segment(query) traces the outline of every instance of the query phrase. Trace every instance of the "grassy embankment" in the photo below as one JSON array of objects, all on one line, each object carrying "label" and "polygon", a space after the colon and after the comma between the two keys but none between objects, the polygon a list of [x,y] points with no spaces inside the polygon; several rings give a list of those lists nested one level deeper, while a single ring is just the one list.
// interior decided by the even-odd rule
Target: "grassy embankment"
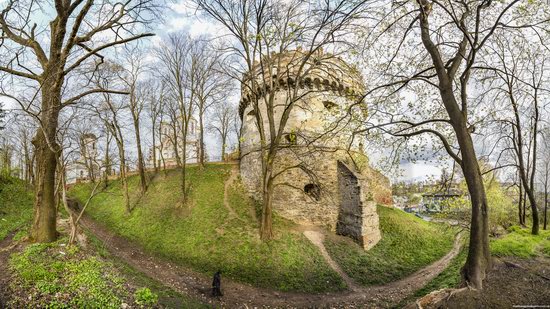
[{"label": "grassy embankment", "polygon": [[[191,186],[187,203],[182,206],[180,188],[180,170],[169,170],[166,178],[161,173],[155,177],[149,186],[147,193],[138,200],[138,177],[130,177],[130,188],[133,193],[132,202],[135,206],[130,215],[125,212],[121,190],[121,184],[117,181],[110,184],[107,190],[94,197],[87,211],[95,219],[121,235],[137,242],[149,251],[207,274],[211,274],[219,269],[227,277],[258,286],[273,288],[286,291],[291,290],[313,292],[344,289],[345,285],[337,273],[331,270],[315,247],[301,234],[293,231],[291,222],[275,217],[276,239],[265,244],[258,237],[258,222],[253,216],[257,206],[246,197],[241,188],[233,187],[228,198],[238,217],[233,217],[223,204],[224,192],[224,180],[228,177],[231,167],[226,165],[210,165],[203,171],[194,166],[188,168],[188,178]],[[74,188],[70,194],[84,201],[90,190],[90,185],[83,184]]]},{"label": "grassy embankment", "polygon": [[12,178],[6,178],[0,177],[0,240],[4,239],[8,234],[29,224],[32,218],[32,211],[33,195],[24,182],[18,179]]},{"label": "grassy embankment", "polygon": [[[34,307],[61,308],[77,307],[94,308],[120,308],[123,303],[138,307],[150,307],[158,303],[162,306],[174,307],[199,308],[200,304],[187,299],[151,280],[116,260],[111,262],[108,256],[100,256],[101,248],[92,240],[92,248],[82,249],[78,246],[66,247],[67,238],[63,236],[58,241],[48,244],[32,244],[24,243],[9,256],[8,266],[12,272],[10,279],[10,297],[7,306],[16,308],[21,307],[30,308]],[[32,217],[33,194],[29,187],[22,180],[1,178],[0,183],[0,240],[15,230],[19,230],[14,237],[15,242],[27,235]],[[61,235],[65,235],[65,231],[61,228]]]},{"label": "grassy embankment", "polygon": [[445,255],[452,248],[455,230],[445,225],[427,222],[411,214],[406,213],[398,209],[379,206],[378,211],[382,236],[381,241],[369,251],[365,251],[347,239],[341,238],[329,238],[325,243],[328,251],[334,259],[338,262],[345,272],[357,282],[364,285],[382,284],[397,280],[413,273],[419,269],[428,265]]},{"label": "grassy embankment", "polygon": [[[181,205],[179,170],[169,170],[167,177],[160,174],[153,179],[146,194],[138,200],[137,193],[131,198],[135,207],[130,215],[125,213],[120,183],[114,182],[110,184],[108,190],[95,197],[88,209],[88,213],[95,219],[121,235],[137,242],[150,251],[204,273],[210,274],[219,269],[230,278],[258,286],[290,291],[318,292],[340,290],[345,287],[340,277],[330,269],[317,250],[302,234],[295,232],[291,222],[275,217],[276,240],[266,243],[261,242],[258,237],[258,222],[253,216],[256,205],[248,199],[240,187],[234,187],[230,190],[229,201],[239,218],[232,217],[223,205],[224,181],[229,174],[230,166],[211,165],[201,172],[197,167],[189,167],[190,196],[186,205]],[[438,259],[451,249],[454,233],[436,224],[429,223],[398,210],[379,207],[380,220],[384,239],[368,253],[346,238],[334,236],[326,244],[331,254],[353,278],[365,285],[383,283],[401,278]],[[72,195],[84,201],[90,191],[89,185],[84,184],[73,188]],[[137,177],[130,177],[131,192],[137,192]]]},{"label": "grassy embankment", "polygon": [[508,229],[509,233],[502,236],[491,241],[491,251],[493,255],[500,257],[513,256],[521,258],[530,258],[538,256],[543,256],[550,257],[550,230],[544,230],[540,229],[539,235],[531,235],[531,228],[522,228],[518,226],[513,226]]}]

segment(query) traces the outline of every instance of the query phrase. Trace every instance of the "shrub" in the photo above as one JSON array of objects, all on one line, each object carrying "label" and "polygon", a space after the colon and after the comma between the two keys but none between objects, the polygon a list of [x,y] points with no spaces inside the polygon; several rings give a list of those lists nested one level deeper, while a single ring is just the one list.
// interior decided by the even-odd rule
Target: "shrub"
[{"label": "shrub", "polygon": [[154,293],[148,288],[143,287],[135,291],[134,296],[136,304],[137,304],[143,307],[144,306],[151,306],[155,305],[158,301],[158,295]]}]

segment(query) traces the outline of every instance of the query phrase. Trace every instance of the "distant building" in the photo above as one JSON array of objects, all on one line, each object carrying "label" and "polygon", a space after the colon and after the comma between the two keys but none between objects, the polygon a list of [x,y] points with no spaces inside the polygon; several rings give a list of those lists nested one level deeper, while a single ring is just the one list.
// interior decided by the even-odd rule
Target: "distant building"
[{"label": "distant building", "polygon": [[422,200],[420,206],[420,211],[431,212],[440,212],[444,210],[445,206],[445,202],[451,199],[460,197],[461,195],[457,193],[436,193],[432,194],[422,194]]},{"label": "distant building", "polygon": [[[165,122],[160,123],[161,129],[160,142],[151,149],[148,162],[148,165],[151,169],[154,165],[153,158],[153,150],[155,153],[155,158],[158,166],[174,167],[178,165],[178,156],[180,161],[183,157],[183,144],[184,146],[183,132],[180,126],[176,126],[176,136],[174,136],[174,132],[172,124]],[[197,163],[199,159],[200,142],[199,138],[200,134],[200,128],[196,119],[191,118],[189,124],[187,136],[185,141],[186,147],[186,163]],[[177,149],[173,146],[177,143]]]},{"label": "distant building", "polygon": [[67,183],[73,183],[79,181],[89,180],[98,178],[100,175],[100,166],[97,160],[98,158],[97,142],[98,138],[92,133],[86,133],[81,135],[79,142],[79,157],[68,165],[67,170]]}]

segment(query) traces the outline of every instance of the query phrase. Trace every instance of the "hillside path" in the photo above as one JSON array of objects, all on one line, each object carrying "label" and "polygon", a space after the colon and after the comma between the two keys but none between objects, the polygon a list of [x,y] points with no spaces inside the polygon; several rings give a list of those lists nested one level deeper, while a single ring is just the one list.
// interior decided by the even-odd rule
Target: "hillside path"
[{"label": "hillside path", "polygon": [[303,233],[308,240],[314,245],[318,248],[321,254],[325,260],[333,270],[339,274],[345,282],[349,289],[354,292],[360,291],[361,287],[356,284],[340,267],[331,257],[327,251],[324,245],[324,241],[325,235],[321,232],[313,230],[307,230],[303,232]]},{"label": "hillside path", "polygon": [[398,303],[422,287],[446,268],[451,260],[458,254],[462,243],[460,234],[455,240],[452,250],[439,260],[409,276],[401,280],[384,285],[367,287],[357,287],[347,291],[315,294],[284,292],[260,288],[222,278],[223,297],[219,299],[210,297],[211,277],[145,252],[139,245],[113,233],[100,224],[83,215],[80,224],[102,241],[106,249],[114,256],[123,260],[132,267],[168,287],[183,294],[208,304],[229,308],[276,308],[346,308],[387,307]]}]

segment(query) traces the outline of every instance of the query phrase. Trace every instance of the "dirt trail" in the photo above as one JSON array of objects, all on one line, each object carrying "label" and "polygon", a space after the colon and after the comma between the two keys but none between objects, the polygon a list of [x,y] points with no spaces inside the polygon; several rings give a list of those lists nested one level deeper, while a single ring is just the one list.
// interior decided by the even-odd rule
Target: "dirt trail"
[{"label": "dirt trail", "polygon": [[129,265],[150,277],[179,292],[206,303],[229,308],[273,307],[292,308],[330,307],[335,308],[357,308],[382,306],[386,307],[398,303],[428,282],[446,268],[451,260],[458,254],[461,245],[460,236],[456,238],[453,248],[449,253],[436,262],[404,279],[381,286],[361,287],[351,291],[317,294],[282,292],[254,287],[250,285],[234,282],[222,277],[224,296],[220,299],[210,297],[211,277],[191,270],[147,253],[138,245],[108,230],[98,223],[84,216],[80,224],[89,230],[104,243],[107,250],[113,255],[126,261]]},{"label": "dirt trail", "polygon": [[356,292],[361,289],[340,267],[331,257],[327,251],[324,245],[324,241],[325,235],[321,232],[312,230],[308,230],[303,232],[306,238],[314,245],[318,248],[322,255],[325,260],[333,270],[339,274],[345,282],[351,291]]},{"label": "dirt trail", "polygon": [[9,257],[12,252],[13,251],[9,249],[12,247],[12,242],[15,232],[13,232],[0,241],[0,302],[0,308],[5,308],[9,295],[10,272],[8,268],[8,263]]}]

